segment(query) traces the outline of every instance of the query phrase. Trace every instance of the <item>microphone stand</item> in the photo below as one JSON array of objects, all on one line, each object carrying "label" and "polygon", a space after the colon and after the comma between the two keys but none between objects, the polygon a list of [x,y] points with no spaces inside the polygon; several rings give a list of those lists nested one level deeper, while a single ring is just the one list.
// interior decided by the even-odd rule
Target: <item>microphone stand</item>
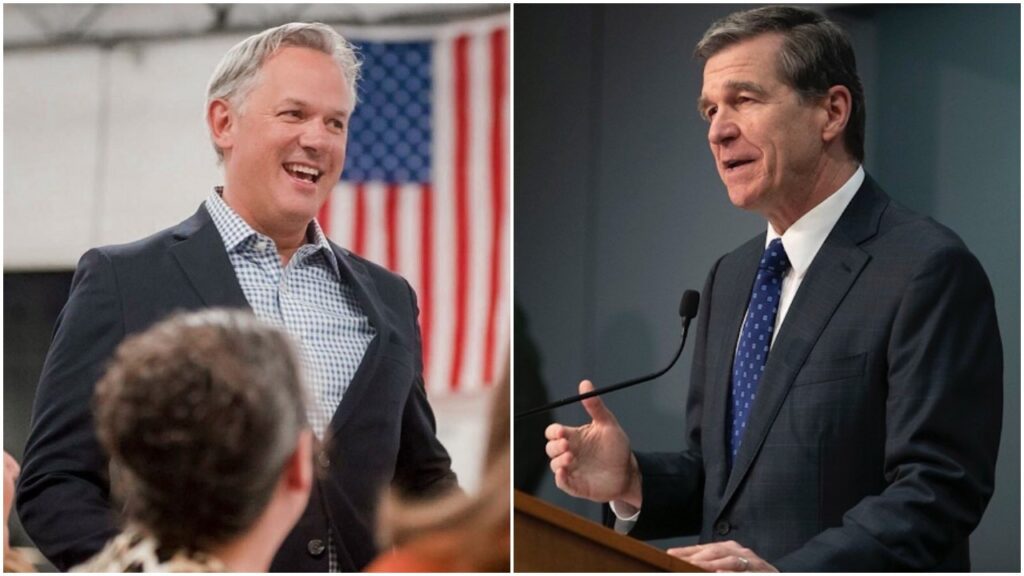
[{"label": "microphone stand", "polygon": [[514,416],[514,420],[518,420],[559,407],[596,396],[615,391],[657,378],[664,374],[673,367],[680,356],[686,341],[690,318],[687,317],[683,326],[681,343],[669,365],[659,371],[643,377],[636,378],[600,389],[593,390],[584,394],[567,398],[519,413]]}]

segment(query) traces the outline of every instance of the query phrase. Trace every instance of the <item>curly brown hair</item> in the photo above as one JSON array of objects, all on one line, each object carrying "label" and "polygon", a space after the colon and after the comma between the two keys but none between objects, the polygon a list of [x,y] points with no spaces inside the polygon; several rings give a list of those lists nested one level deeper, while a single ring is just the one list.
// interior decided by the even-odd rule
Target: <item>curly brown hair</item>
[{"label": "curly brown hair", "polygon": [[121,343],[94,394],[94,409],[99,439],[109,456],[113,495],[123,504],[125,520],[157,538],[163,551],[188,550],[207,551],[245,532],[256,520],[269,501],[285,463],[293,453],[301,432],[307,427],[304,394],[297,353],[287,334],[258,320],[251,312],[215,310],[176,315]]}]

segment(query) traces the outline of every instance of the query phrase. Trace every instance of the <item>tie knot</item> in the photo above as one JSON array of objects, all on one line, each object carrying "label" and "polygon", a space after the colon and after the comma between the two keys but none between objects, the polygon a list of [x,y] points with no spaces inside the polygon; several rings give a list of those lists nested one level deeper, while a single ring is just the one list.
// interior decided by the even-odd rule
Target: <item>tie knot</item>
[{"label": "tie knot", "polygon": [[768,246],[765,250],[760,261],[759,269],[768,270],[778,274],[783,274],[789,269],[791,265],[780,238],[775,238]]}]

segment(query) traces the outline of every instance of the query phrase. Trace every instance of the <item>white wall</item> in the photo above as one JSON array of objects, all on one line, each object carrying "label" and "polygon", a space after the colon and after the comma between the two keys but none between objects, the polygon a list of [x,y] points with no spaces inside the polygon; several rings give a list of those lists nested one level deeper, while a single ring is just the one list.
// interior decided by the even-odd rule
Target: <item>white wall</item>
[{"label": "white wall", "polygon": [[133,240],[171,225],[191,214],[220,178],[203,120],[206,81],[220,57],[239,37],[219,37],[214,39],[123,45],[110,49],[79,47],[50,51],[15,52],[4,57],[4,264],[7,271],[70,268],[89,246]]}]

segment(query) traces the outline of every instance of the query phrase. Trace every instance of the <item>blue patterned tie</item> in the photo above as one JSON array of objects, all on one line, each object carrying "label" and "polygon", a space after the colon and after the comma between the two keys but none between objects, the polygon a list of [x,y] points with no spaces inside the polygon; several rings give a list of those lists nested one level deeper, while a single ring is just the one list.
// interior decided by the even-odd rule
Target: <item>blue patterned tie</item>
[{"label": "blue patterned tie", "polygon": [[771,242],[762,255],[744,323],[742,327],[733,365],[730,409],[731,425],[729,461],[730,468],[738,452],[750,412],[753,405],[772,341],[772,335],[778,311],[783,276],[791,266],[780,239],[776,238]]}]

